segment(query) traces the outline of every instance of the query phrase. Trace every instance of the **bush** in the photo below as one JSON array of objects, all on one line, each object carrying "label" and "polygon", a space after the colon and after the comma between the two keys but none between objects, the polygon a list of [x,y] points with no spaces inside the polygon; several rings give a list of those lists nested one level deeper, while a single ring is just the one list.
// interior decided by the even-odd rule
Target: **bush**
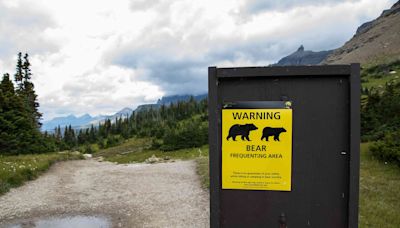
[{"label": "bush", "polygon": [[109,135],[107,139],[106,148],[112,147],[118,145],[123,142],[123,138],[118,135]]},{"label": "bush", "polygon": [[370,141],[382,140],[388,132],[393,132],[400,128],[400,83],[391,82],[386,84],[384,91],[382,93],[376,90],[371,89],[368,92],[367,104],[363,108],[361,111],[361,123],[362,137],[363,141],[372,140]]},{"label": "bush", "polygon": [[162,145],[162,141],[157,139],[152,139],[152,141],[150,149],[155,150],[160,149],[160,148]]},{"label": "bush", "polygon": [[372,155],[380,160],[387,162],[391,162],[396,163],[399,167],[400,165],[400,132],[399,130],[394,132],[388,133],[384,136],[383,140],[373,143],[370,148]]},{"label": "bush", "polygon": [[84,153],[88,154],[92,154],[94,151],[91,145],[90,144],[86,144],[84,149]]},{"label": "bush", "polygon": [[159,148],[164,151],[169,151],[188,148],[198,147],[208,143],[208,122],[201,121],[201,119],[189,119],[189,120],[182,122],[180,126],[176,128],[168,128],[165,132],[163,139],[163,145]]}]

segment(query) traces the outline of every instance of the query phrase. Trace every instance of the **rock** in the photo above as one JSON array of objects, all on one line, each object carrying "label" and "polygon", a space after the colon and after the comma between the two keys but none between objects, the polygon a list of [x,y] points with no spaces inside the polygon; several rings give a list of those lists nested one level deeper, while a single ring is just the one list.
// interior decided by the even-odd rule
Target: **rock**
[{"label": "rock", "polygon": [[373,27],[373,22],[375,21],[368,21],[370,22],[366,22],[362,24],[362,25],[357,28],[356,33],[355,35],[359,35],[359,34],[367,32],[369,29]]},{"label": "rock", "polygon": [[153,154],[151,157],[146,159],[145,162],[148,163],[154,163],[162,161],[160,160],[162,159],[158,158]]},{"label": "rock", "polygon": [[92,154],[83,154],[83,155],[85,159],[89,159],[92,158]]},{"label": "rock", "polygon": [[275,66],[279,66],[300,65],[309,65],[320,64],[328,55],[332,53],[332,50],[316,52],[310,51],[305,49],[303,45],[301,45],[297,50],[297,51],[279,60],[278,63],[274,64]]}]

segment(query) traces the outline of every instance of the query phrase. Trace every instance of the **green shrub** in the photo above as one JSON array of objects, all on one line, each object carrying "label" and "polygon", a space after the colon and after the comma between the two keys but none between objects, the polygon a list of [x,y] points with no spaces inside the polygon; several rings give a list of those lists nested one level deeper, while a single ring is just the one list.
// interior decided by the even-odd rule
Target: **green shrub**
[{"label": "green shrub", "polygon": [[389,132],[395,131],[400,128],[400,83],[391,82],[386,84],[385,88],[382,92],[372,89],[368,91],[367,102],[361,111],[361,123],[362,137],[363,141],[371,141],[382,140],[385,135]]},{"label": "green shrub", "polygon": [[84,153],[88,154],[92,154],[94,151],[91,145],[90,144],[86,144],[84,148]]},{"label": "green shrub", "polygon": [[200,147],[208,142],[208,122],[203,121],[198,118],[193,118],[186,121],[181,122],[179,126],[175,128],[168,128],[165,132],[163,138],[163,145],[159,148],[164,151],[169,151],[181,149],[188,148]]},{"label": "green shrub", "polygon": [[391,162],[396,163],[399,167],[400,165],[400,132],[399,130],[397,131],[388,133],[384,136],[383,140],[373,143],[370,148],[372,155],[380,160],[387,162]]},{"label": "green shrub", "polygon": [[160,149],[160,148],[162,145],[162,141],[154,138],[153,140],[152,138],[152,141],[150,149],[154,150],[159,149]]}]

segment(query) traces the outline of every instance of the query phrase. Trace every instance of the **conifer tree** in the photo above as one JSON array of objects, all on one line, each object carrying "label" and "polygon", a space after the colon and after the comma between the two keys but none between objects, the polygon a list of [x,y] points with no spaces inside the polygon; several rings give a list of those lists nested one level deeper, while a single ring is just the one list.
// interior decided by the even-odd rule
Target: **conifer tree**
[{"label": "conifer tree", "polygon": [[96,142],[97,138],[96,135],[97,133],[93,125],[93,123],[90,128],[89,135],[89,141],[92,143]]},{"label": "conifer tree", "polygon": [[27,116],[23,107],[23,103],[19,96],[15,93],[14,86],[12,82],[9,77],[9,74],[4,74],[3,78],[0,84],[1,96],[1,105],[0,128],[0,152],[3,153],[16,154],[25,145],[24,137],[28,137],[32,132]]},{"label": "conifer tree", "polygon": [[18,54],[16,69],[16,72],[14,76],[14,80],[17,86],[17,93],[22,92],[23,88],[23,77],[24,79],[23,70],[22,54],[20,51]]},{"label": "conifer tree", "polygon": [[15,89],[9,74],[4,74],[0,84],[0,153],[14,154],[23,153],[41,153],[50,151],[54,151],[55,147],[54,140],[50,137],[42,135],[39,130],[40,126],[40,122],[39,122],[41,115],[38,110],[39,105],[37,101],[37,96],[35,93],[33,84],[30,80],[31,76],[30,64],[27,53],[22,60],[22,53],[18,53],[16,72],[14,75],[14,79],[16,87]]},{"label": "conifer tree", "polygon": [[[23,86],[22,87],[22,91],[21,95],[22,95],[24,100],[27,112],[30,114],[31,121],[34,126],[39,129],[41,126],[40,120],[42,116],[38,109],[39,108],[39,104],[37,100],[37,96],[34,89],[34,85],[31,81],[31,77],[32,75],[30,67],[31,65],[29,61],[29,55],[26,53],[24,57],[24,61],[22,65],[22,73],[23,71],[22,77],[23,81],[22,82]],[[18,64],[17,67],[18,69]]]}]

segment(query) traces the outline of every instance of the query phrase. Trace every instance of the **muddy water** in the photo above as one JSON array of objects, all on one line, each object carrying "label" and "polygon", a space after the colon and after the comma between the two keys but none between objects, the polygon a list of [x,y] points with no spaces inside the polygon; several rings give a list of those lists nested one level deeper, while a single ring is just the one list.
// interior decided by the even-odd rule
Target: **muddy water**
[{"label": "muddy water", "polygon": [[33,220],[26,221],[19,223],[6,226],[8,228],[72,228],[70,227],[79,228],[111,228],[111,222],[107,219],[103,217],[93,216],[74,216],[72,217],[65,217],[59,218],[55,217],[53,218]]}]

